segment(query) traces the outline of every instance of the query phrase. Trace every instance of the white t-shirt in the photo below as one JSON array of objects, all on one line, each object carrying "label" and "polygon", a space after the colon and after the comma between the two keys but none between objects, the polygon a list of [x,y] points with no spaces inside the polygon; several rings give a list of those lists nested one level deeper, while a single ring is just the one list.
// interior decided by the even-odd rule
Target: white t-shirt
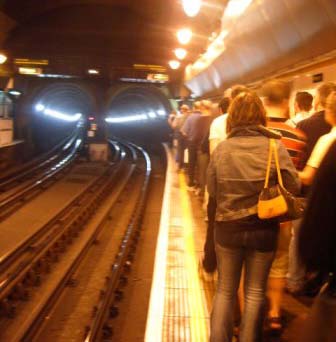
[{"label": "white t-shirt", "polygon": [[333,127],[330,133],[324,135],[319,138],[307,163],[307,165],[308,165],[314,168],[318,168],[333,142],[336,140],[336,127]]},{"label": "white t-shirt", "polygon": [[297,124],[301,121],[311,116],[312,114],[309,112],[304,112],[304,111],[296,114],[295,117],[292,118],[287,120],[286,123],[287,124],[292,127],[295,128],[296,128]]},{"label": "white t-shirt", "polygon": [[219,116],[215,119],[213,121],[210,127],[209,140],[210,141],[216,139],[221,140],[219,141],[225,140],[227,136],[226,131],[227,119],[228,115],[227,113]]}]

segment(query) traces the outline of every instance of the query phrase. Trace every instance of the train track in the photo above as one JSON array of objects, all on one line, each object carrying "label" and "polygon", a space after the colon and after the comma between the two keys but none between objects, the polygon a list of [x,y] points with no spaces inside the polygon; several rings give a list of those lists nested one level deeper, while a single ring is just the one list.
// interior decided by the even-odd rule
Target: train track
[{"label": "train track", "polygon": [[23,205],[29,200],[48,187],[55,181],[71,166],[72,162],[76,159],[78,151],[81,145],[81,141],[76,133],[74,135],[65,141],[52,151],[54,153],[48,153],[43,159],[39,159],[33,163],[27,163],[32,167],[26,169],[26,166],[22,171],[18,170],[18,173],[11,177],[5,177],[0,184],[0,221],[4,219]]},{"label": "train track", "polygon": [[74,274],[87,271],[83,266],[88,254],[97,249],[97,242],[100,236],[109,232],[110,215],[112,208],[116,206],[121,195],[127,196],[131,193],[129,188],[132,178],[137,179],[137,185],[132,186],[132,191],[137,189],[136,199],[120,243],[120,247],[113,241],[113,248],[117,248],[109,274],[104,274],[102,279],[108,278],[95,306],[95,314],[92,322],[86,323],[81,335],[88,341],[96,341],[107,334],[108,320],[112,303],[116,300],[115,296],[117,289],[124,280],[123,273],[130,265],[130,260],[134,251],[144,209],[150,174],[150,161],[148,156],[141,148],[125,143],[121,148],[115,142],[111,142],[117,152],[114,164],[86,189],[84,193],[76,198],[61,212],[32,236],[21,244],[18,248],[2,258],[0,262],[0,294],[0,341],[33,341],[37,340],[56,305],[73,280]]}]

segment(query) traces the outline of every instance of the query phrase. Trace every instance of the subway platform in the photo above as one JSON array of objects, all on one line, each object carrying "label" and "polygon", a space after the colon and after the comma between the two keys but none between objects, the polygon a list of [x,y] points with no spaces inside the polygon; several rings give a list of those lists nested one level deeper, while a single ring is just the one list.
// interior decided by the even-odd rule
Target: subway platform
[{"label": "subway platform", "polygon": [[[156,249],[156,253],[149,308],[147,316],[145,342],[207,342],[209,337],[211,305],[216,286],[215,282],[206,282],[198,276],[198,263],[203,251],[203,246],[206,230],[205,213],[202,207],[202,202],[194,193],[187,190],[185,173],[176,171],[177,167],[171,150],[167,149],[167,166],[165,186],[160,225]],[[281,336],[265,336],[265,341],[276,342],[280,341],[287,342],[294,342],[310,309],[312,298],[296,298],[286,294],[283,303],[283,313],[285,320],[285,328]]]}]

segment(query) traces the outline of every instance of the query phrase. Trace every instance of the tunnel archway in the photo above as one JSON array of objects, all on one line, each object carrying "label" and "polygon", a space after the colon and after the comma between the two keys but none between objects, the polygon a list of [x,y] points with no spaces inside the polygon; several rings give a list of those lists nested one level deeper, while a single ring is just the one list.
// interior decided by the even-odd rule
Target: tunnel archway
[{"label": "tunnel archway", "polygon": [[39,153],[47,151],[68,136],[82,125],[85,119],[97,111],[97,106],[94,94],[90,88],[83,85],[72,82],[57,82],[41,85],[34,90],[25,100],[22,106],[23,107],[21,119],[19,125],[22,132],[21,135],[26,141],[32,143],[35,153]]},{"label": "tunnel archway", "polygon": [[106,112],[108,132],[111,136],[121,137],[125,139],[147,144],[148,143],[158,142],[167,140],[168,133],[167,116],[171,110],[171,106],[167,95],[160,88],[150,85],[139,85],[130,84],[117,87],[111,89],[108,95],[105,113]]}]

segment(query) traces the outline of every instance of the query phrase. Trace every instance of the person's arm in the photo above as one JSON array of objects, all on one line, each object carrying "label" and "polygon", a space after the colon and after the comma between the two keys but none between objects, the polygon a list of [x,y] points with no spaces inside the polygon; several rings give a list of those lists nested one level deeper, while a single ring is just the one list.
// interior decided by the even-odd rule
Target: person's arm
[{"label": "person's arm", "polygon": [[182,126],[180,130],[180,131],[183,135],[184,136],[188,138],[189,134],[190,136],[191,124],[191,119],[190,121],[191,115],[189,115]]},{"label": "person's arm", "polygon": [[209,137],[210,156],[212,154],[217,146],[221,141],[221,140],[217,138],[214,138],[210,139]]},{"label": "person's arm", "polygon": [[216,169],[215,165],[216,155],[216,151],[211,157],[210,162],[208,166],[207,173],[207,189],[210,197],[214,198],[215,200],[216,196]]},{"label": "person's arm", "polygon": [[288,191],[295,195],[299,194],[300,192],[301,186],[297,171],[291,159],[287,150],[283,144],[279,140],[277,144],[278,148],[279,162],[284,186]]},{"label": "person's arm", "polygon": [[306,165],[303,171],[299,172],[299,177],[302,183],[302,184],[307,185],[311,185],[313,181],[317,169],[308,165]]},{"label": "person's arm", "polygon": [[176,121],[176,115],[172,114],[170,114],[168,118],[168,123],[171,128],[175,128],[174,125],[175,119]]},{"label": "person's arm", "polygon": [[320,165],[329,148],[332,141],[327,139],[323,136],[318,140],[318,141],[315,146],[311,155],[303,171],[299,173],[299,176],[303,184],[307,185],[311,185],[315,176],[316,172]]}]

